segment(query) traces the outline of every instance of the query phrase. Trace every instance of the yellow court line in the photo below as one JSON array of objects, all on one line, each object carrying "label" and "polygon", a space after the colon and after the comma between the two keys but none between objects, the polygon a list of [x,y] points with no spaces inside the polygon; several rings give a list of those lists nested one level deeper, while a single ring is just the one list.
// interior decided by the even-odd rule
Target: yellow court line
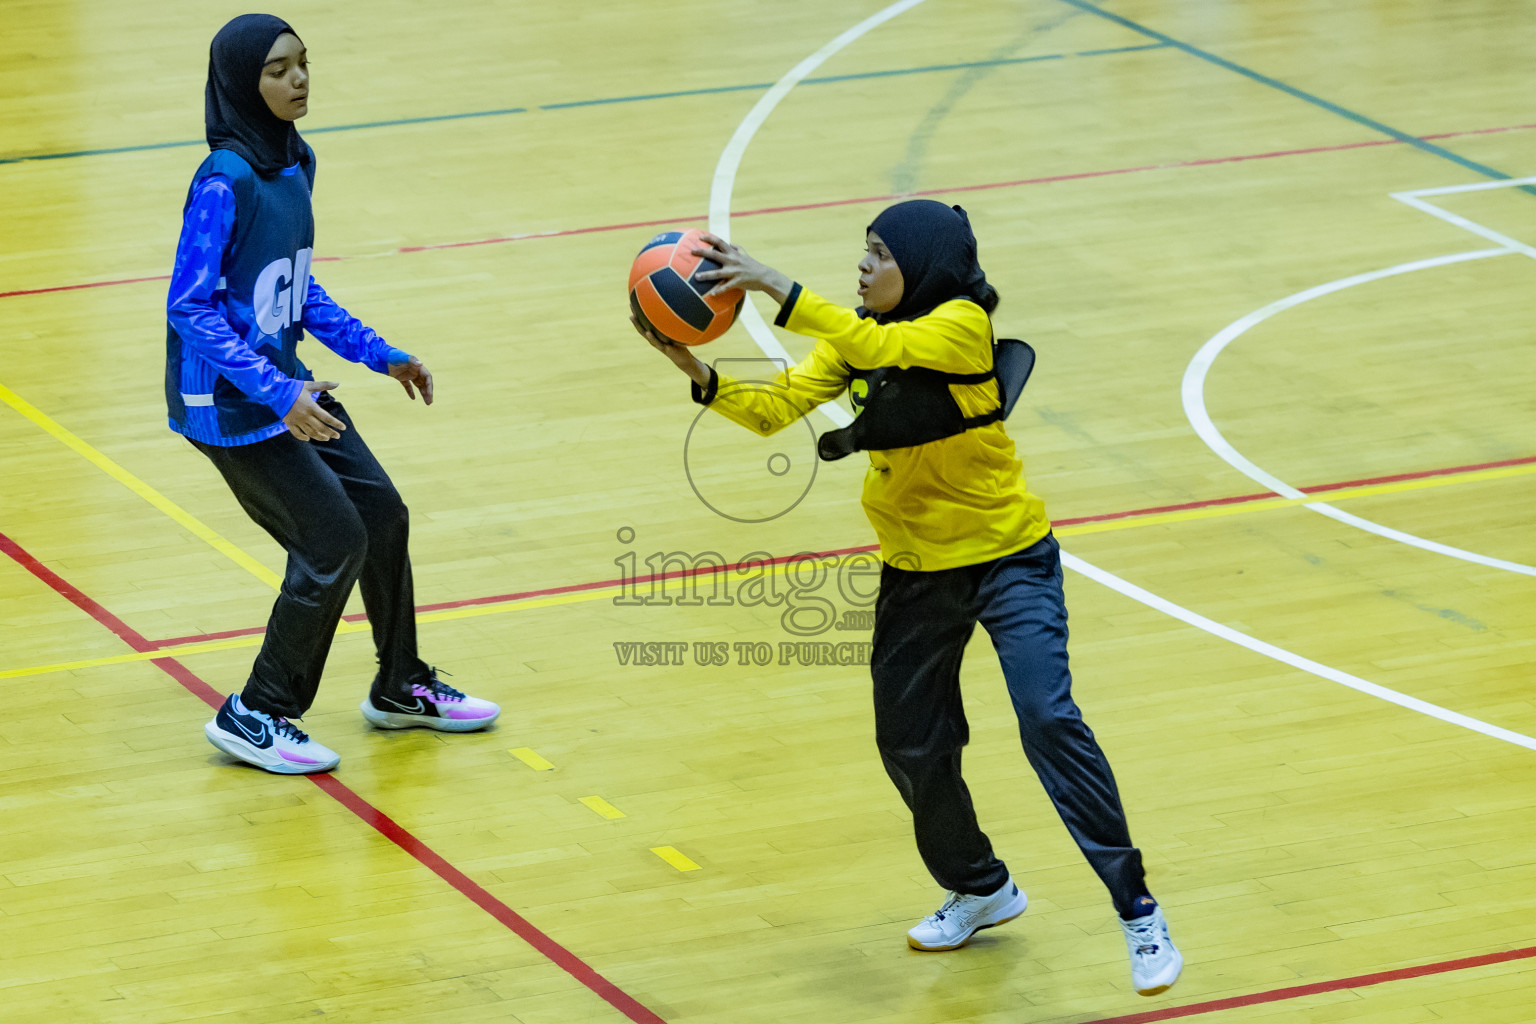
[{"label": "yellow court line", "polygon": [[670,845],[650,849],[653,853],[681,872],[700,870],[700,866]]},{"label": "yellow court line", "polygon": [[[265,634],[258,633],[211,641],[199,641],[165,646],[152,651],[138,652],[16,669],[0,670],[0,679],[32,675],[39,675],[105,666],[195,655],[221,651],[261,646]],[[369,632],[370,626],[365,623],[342,622],[336,632],[340,635]]]},{"label": "yellow court line", "polygon": [[[1292,507],[1326,500],[1334,501],[1536,474],[1536,463],[1349,488],[1296,499],[1278,498],[1129,517],[1119,520],[1065,526],[1054,531],[1060,536],[1072,536],[1252,513]],[[167,646],[154,652],[141,652],[18,669],[0,670],[0,679],[45,674],[261,645],[263,637],[257,634],[243,637]],[[564,594],[435,611],[417,615],[418,623],[432,623],[606,599],[625,593],[626,586],[614,586]],[[337,633],[348,634],[369,631],[368,623],[342,622]],[[768,572],[781,575],[794,569],[786,563],[771,567]],[[627,585],[632,593],[636,584]]]},{"label": "yellow court line", "polygon": [[511,749],[508,752],[529,767],[537,771],[546,771],[553,770],[555,766],[532,749],[524,747]]},{"label": "yellow court line", "polygon": [[0,679],[61,672],[111,665],[148,661],[164,658],[178,657],[259,645],[263,637],[258,635],[187,644],[156,651],[131,653],[20,669],[0,670]]},{"label": "yellow court line", "polygon": [[[427,623],[456,620],[487,615],[499,614],[507,611],[539,608],[586,602],[621,595],[625,590],[623,585],[530,599],[516,599],[503,602],[442,610],[418,614],[417,623]],[[632,590],[635,584],[629,584]]]},{"label": "yellow court line", "polygon": [[281,577],[142,480],[119,465],[5,386],[0,383],[0,400],[128,488],[163,513],[274,589],[280,588]]},{"label": "yellow court line", "polygon": [[599,796],[587,796],[579,799],[581,803],[606,819],[613,820],[626,817],[625,813]]}]

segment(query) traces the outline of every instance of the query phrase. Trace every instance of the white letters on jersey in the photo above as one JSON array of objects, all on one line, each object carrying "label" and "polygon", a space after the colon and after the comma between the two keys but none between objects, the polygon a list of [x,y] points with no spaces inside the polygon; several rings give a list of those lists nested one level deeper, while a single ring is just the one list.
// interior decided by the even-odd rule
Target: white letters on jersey
[{"label": "white letters on jersey", "polygon": [[262,335],[277,335],[284,327],[301,322],[310,273],[312,247],[298,250],[294,259],[281,258],[270,263],[260,272],[255,284],[253,298],[253,310],[256,326]]},{"label": "white letters on jersey", "polygon": [[295,268],[293,294],[291,304],[290,323],[297,324],[301,322],[309,283],[312,254],[312,248],[304,248],[297,252],[294,262]]}]

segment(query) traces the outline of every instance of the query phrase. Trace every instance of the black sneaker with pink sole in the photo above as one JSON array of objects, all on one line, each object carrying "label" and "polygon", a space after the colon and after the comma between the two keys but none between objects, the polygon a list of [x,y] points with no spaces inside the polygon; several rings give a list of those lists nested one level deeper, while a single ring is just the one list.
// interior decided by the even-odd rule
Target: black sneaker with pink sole
[{"label": "black sneaker with pink sole", "polygon": [[359,706],[365,718],[377,728],[396,729],[423,727],[448,732],[467,732],[486,728],[497,720],[501,711],[497,704],[465,694],[438,679],[438,670],[434,668],[426,680],[412,685],[407,694],[385,694],[375,687],[369,698]]}]

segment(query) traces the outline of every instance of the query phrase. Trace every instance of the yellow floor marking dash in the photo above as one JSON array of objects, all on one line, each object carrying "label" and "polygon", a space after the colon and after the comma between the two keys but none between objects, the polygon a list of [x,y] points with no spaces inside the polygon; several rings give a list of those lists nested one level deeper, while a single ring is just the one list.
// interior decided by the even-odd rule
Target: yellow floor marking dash
[{"label": "yellow floor marking dash", "polygon": [[581,803],[603,817],[611,820],[625,817],[626,814],[599,796],[589,796],[579,799]]},{"label": "yellow floor marking dash", "polygon": [[678,870],[683,872],[701,869],[699,865],[671,846],[652,848],[652,852]]},{"label": "yellow floor marking dash", "polygon": [[555,766],[531,749],[526,747],[509,749],[509,753],[536,771],[544,771],[553,770]]}]

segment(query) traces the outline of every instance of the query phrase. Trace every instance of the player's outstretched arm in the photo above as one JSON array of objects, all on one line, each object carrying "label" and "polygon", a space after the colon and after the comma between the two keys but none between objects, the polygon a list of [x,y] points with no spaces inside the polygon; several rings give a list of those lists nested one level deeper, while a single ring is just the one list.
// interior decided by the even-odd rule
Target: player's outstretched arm
[{"label": "player's outstretched arm", "polygon": [[693,381],[693,398],[696,403],[707,406],[734,422],[762,436],[769,436],[803,417],[820,404],[837,398],[847,387],[849,376],[848,368],[828,345],[818,345],[801,363],[778,372],[772,381],[738,381],[700,362],[687,347],[662,339],[632,317],[631,322],[643,337],[672,361]]},{"label": "player's outstretched arm", "polygon": [[636,330],[651,346],[664,355],[696,384],[701,388],[707,388],[710,384],[712,377],[710,369],[694,356],[687,346],[670,341],[661,337],[641,324],[637,318],[631,316],[630,321]]}]

